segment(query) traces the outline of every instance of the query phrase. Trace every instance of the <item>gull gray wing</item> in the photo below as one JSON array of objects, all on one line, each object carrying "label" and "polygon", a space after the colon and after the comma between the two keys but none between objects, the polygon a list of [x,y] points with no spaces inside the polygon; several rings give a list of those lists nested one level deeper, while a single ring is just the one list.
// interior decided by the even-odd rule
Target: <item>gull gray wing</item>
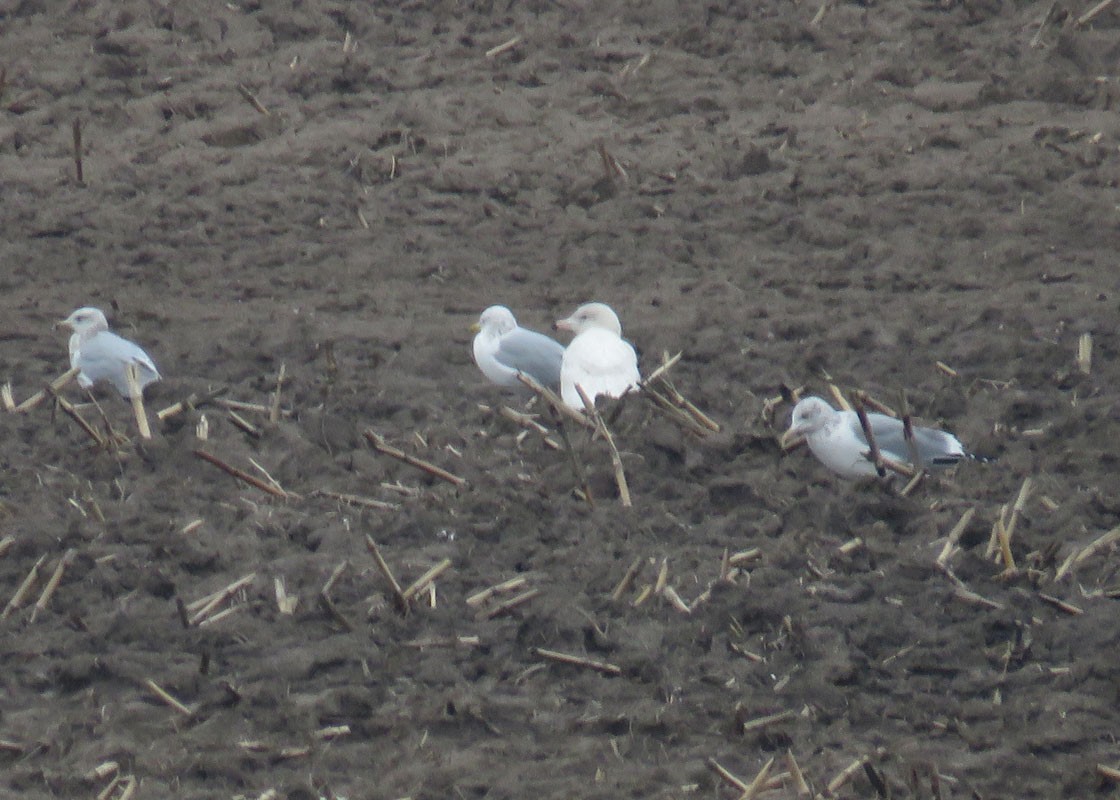
[{"label": "gull gray wing", "polygon": [[543,385],[552,388],[558,387],[560,382],[560,371],[564,350],[563,346],[549,337],[531,330],[519,328],[502,337],[498,348],[494,355],[495,360],[507,367],[529,375]]},{"label": "gull gray wing", "polygon": [[[965,457],[963,447],[956,437],[946,432],[932,428],[913,426],[914,440],[922,467],[947,467],[955,464]],[[880,413],[869,413],[868,417],[876,443],[882,453],[894,460],[907,463],[911,463],[911,452],[906,440],[903,421]],[[866,445],[866,439],[857,416],[853,411],[850,422],[858,439]]]},{"label": "gull gray wing", "polygon": [[81,343],[78,362],[83,374],[93,383],[104,381],[110,382],[121,394],[127,397],[129,393],[126,372],[127,364],[137,363],[139,383],[142,387],[160,378],[158,371],[149,356],[137,345],[110,332],[102,332]]}]

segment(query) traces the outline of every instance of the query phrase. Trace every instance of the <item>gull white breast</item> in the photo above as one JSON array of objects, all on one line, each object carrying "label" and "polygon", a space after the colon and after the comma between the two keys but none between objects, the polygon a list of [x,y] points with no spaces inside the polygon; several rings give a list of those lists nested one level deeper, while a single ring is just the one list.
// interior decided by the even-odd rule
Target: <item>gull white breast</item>
[{"label": "gull white breast", "polygon": [[637,355],[632,345],[621,337],[621,325],[615,312],[604,303],[591,303],[580,306],[570,317],[556,322],[556,327],[576,334],[564,352],[560,372],[561,397],[566,404],[575,410],[584,411],[584,403],[575,387],[580,386],[592,404],[598,396],[617,398],[639,387],[641,378],[637,365]]}]

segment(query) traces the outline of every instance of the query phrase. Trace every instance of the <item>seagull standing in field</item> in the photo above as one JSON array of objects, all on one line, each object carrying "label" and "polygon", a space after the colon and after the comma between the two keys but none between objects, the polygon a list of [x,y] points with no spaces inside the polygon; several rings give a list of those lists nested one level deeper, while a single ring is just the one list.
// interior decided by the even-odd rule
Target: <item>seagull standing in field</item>
[{"label": "seagull standing in field", "polygon": [[603,303],[594,302],[580,306],[570,317],[556,322],[555,327],[577,334],[565,349],[560,371],[561,396],[566,405],[578,411],[585,410],[583,401],[575,387],[579,385],[592,403],[601,395],[616,398],[639,388],[641,378],[637,365],[637,355],[632,345],[621,338],[621,325],[615,312]]},{"label": "seagull standing in field", "polygon": [[137,345],[109,331],[107,320],[103,312],[96,308],[84,307],[76,310],[65,319],[56,323],[56,327],[70,328],[73,332],[69,340],[69,353],[71,368],[81,369],[77,377],[79,385],[87,389],[101,382],[109,382],[125,398],[131,398],[127,375],[128,364],[135,364],[138,382],[141,389],[162,378],[150,357]]},{"label": "seagull standing in field", "polygon": [[525,389],[517,376],[521,373],[531,377],[544,386],[554,390],[560,386],[560,373],[564,347],[546,335],[519,326],[512,312],[505,306],[495,305],[484,310],[472,328],[476,333],[473,342],[473,356],[478,367],[490,381],[500,386]]},{"label": "seagull standing in field", "polygon": [[[802,399],[794,407],[791,426],[782,437],[783,445],[798,436],[803,436],[815,457],[829,469],[846,478],[854,478],[877,475],[876,464],[870,459],[869,446],[856,411],[837,411],[821,398],[813,396]],[[969,457],[959,440],[951,434],[937,429],[913,426],[912,431],[920,469],[947,468]],[[867,417],[878,449],[884,457],[911,466],[911,449],[906,440],[903,421],[880,413],[868,413]]]}]

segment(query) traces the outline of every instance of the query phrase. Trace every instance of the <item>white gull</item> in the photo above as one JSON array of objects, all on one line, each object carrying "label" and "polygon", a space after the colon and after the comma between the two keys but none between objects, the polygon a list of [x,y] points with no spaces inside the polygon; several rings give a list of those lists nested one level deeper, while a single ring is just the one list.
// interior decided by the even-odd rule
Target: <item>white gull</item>
[{"label": "white gull", "polygon": [[583,412],[584,404],[575,387],[579,385],[592,403],[600,395],[616,398],[639,387],[641,378],[637,365],[637,357],[633,346],[621,338],[621,325],[615,312],[604,303],[591,303],[580,306],[570,317],[556,322],[556,327],[577,334],[564,351],[560,374],[561,396],[566,405]]},{"label": "white gull", "polygon": [[78,383],[85,389],[102,382],[108,382],[125,398],[131,397],[127,376],[128,364],[135,364],[140,389],[162,378],[151,358],[137,345],[109,331],[107,320],[103,312],[96,308],[84,307],[74,311],[65,319],[55,325],[73,330],[68,346],[71,368],[79,368]]},{"label": "white gull", "polygon": [[[856,412],[851,410],[837,411],[820,397],[805,397],[794,406],[791,425],[783,437],[783,442],[802,435],[815,457],[829,469],[846,478],[877,475],[876,468],[870,457],[868,443]],[[960,441],[952,434],[937,429],[913,426],[914,443],[921,469],[933,469],[949,467],[968,457]],[[906,441],[903,421],[880,413],[868,413],[867,417],[877,446],[882,455],[903,464],[911,464],[911,450]]]},{"label": "white gull", "polygon": [[490,381],[504,387],[524,388],[517,376],[519,372],[528,375],[544,386],[556,390],[560,384],[560,372],[564,349],[562,345],[546,335],[519,326],[512,312],[505,306],[496,305],[485,309],[472,329],[476,331],[473,343],[473,356],[478,367]]}]

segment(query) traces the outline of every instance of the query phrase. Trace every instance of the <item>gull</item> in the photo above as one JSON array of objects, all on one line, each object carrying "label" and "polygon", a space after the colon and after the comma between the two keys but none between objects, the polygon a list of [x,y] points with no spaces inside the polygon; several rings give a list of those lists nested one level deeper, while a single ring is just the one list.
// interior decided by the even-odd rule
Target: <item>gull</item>
[{"label": "gull", "polygon": [[70,328],[73,332],[68,345],[71,368],[79,368],[78,384],[87,389],[101,382],[109,382],[125,398],[131,397],[127,376],[128,364],[135,364],[138,382],[141,389],[162,378],[151,359],[139,346],[109,331],[107,320],[103,312],[96,308],[84,307],[76,310],[65,319],[56,323],[56,327]]},{"label": "gull", "polygon": [[[791,426],[782,437],[783,444],[803,435],[812,453],[825,466],[845,478],[854,478],[877,475],[876,466],[870,458],[869,446],[856,412],[851,410],[837,411],[820,397],[811,396],[801,400],[794,407]],[[920,469],[947,468],[970,456],[956,437],[942,430],[913,426],[912,431]],[[911,449],[906,440],[903,421],[880,413],[868,413],[867,417],[878,449],[884,457],[911,466]]]},{"label": "gull", "polygon": [[621,325],[615,312],[603,303],[594,302],[580,306],[570,317],[556,322],[555,327],[577,334],[565,349],[560,371],[561,396],[566,405],[578,411],[585,410],[583,401],[575,387],[579,385],[593,404],[599,395],[617,398],[639,387],[641,378],[637,365],[637,357],[633,346],[621,338]]},{"label": "gull", "polygon": [[546,335],[524,328],[519,327],[512,312],[506,306],[494,305],[484,310],[472,328],[476,333],[473,342],[473,356],[478,367],[491,382],[503,387],[524,388],[517,376],[521,373],[531,377],[542,385],[555,390],[560,384],[560,371],[564,349],[562,345]]}]

